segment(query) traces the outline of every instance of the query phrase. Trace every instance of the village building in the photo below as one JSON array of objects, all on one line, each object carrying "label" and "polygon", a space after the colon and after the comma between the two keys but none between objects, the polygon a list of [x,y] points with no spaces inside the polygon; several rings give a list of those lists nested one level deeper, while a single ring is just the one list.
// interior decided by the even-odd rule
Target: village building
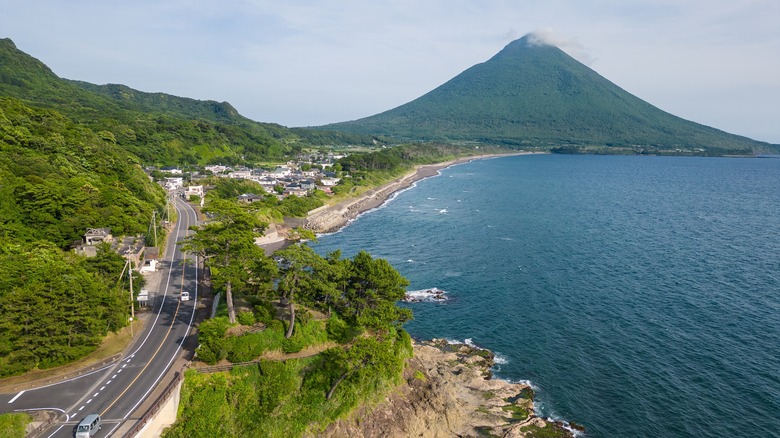
[{"label": "village building", "polygon": [[250,203],[262,200],[266,196],[254,194],[243,194],[238,196],[238,201],[242,203]]},{"label": "village building", "polygon": [[84,236],[84,241],[86,245],[94,246],[94,245],[105,242],[111,242],[113,239],[110,228],[88,228]]},{"label": "village building", "polygon": [[175,190],[183,187],[183,178],[181,177],[166,177],[165,179],[164,188],[167,190]]},{"label": "village building", "polygon": [[237,179],[250,179],[252,175],[250,170],[238,170],[230,172],[226,175],[230,178]]},{"label": "village building", "polygon": [[196,196],[200,198],[204,198],[204,190],[202,185],[195,185],[191,186],[186,187],[185,196],[188,200],[193,196]]},{"label": "village building", "polygon": [[143,253],[143,259],[141,265],[140,263],[139,272],[144,273],[155,272],[159,261],[159,248],[155,247],[145,247]]}]

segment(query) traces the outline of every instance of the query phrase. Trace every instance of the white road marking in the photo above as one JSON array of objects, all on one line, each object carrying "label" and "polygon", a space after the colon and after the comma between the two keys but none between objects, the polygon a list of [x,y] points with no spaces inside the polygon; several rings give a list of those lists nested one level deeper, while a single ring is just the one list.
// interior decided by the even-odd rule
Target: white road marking
[{"label": "white road marking", "polygon": [[99,391],[100,391],[104,390],[105,386],[101,387]]},{"label": "white road marking", "polygon": [[86,405],[87,404],[91,403],[92,399],[90,399],[86,401]]},{"label": "white road marking", "polygon": [[81,406],[78,410],[79,411],[83,410],[85,406]]},{"label": "white road marking", "polygon": [[22,394],[26,392],[26,390],[22,390],[7,403],[10,404],[17,400]]}]

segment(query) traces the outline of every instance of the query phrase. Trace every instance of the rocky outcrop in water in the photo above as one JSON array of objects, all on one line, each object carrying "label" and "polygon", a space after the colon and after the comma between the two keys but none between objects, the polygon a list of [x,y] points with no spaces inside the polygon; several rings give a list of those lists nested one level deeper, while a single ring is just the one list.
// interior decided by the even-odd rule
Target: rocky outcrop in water
[{"label": "rocky outcrop in water", "polygon": [[544,437],[573,437],[573,432],[566,425],[536,417],[533,408],[533,391],[528,385],[492,379],[491,369],[494,363],[494,354],[488,350],[465,344],[451,344],[444,340],[415,342],[415,355],[409,362],[404,374],[405,382],[376,406],[363,406],[347,418],[334,423],[319,436],[332,437],[468,437],[496,436],[501,437],[529,437],[544,433]]}]

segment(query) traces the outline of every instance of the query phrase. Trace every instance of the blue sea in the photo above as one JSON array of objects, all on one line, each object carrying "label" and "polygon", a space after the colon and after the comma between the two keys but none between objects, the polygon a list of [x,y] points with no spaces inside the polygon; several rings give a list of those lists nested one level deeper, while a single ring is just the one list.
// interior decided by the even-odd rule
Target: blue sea
[{"label": "blue sea", "polygon": [[479,160],[449,168],[403,192],[381,208],[363,215],[338,233],[322,236],[315,247],[321,254],[339,248],[350,258],[361,249],[391,262],[411,283],[409,291],[438,287],[450,298],[444,303],[410,303],[416,318],[405,326],[414,337],[468,340],[498,353],[497,377],[513,381],[529,381],[536,390],[539,415],[583,424],[589,437],[780,437],[780,159],[532,155]]}]

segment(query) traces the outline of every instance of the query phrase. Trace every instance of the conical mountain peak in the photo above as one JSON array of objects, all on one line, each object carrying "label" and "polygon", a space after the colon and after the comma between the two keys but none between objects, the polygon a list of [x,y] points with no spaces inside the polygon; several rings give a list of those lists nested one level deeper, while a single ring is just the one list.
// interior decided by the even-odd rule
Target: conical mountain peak
[{"label": "conical mountain peak", "polygon": [[627,153],[691,153],[702,154],[749,153],[766,149],[770,145],[720,131],[669,114],[630,94],[567,54],[555,45],[556,38],[542,32],[529,34],[511,42],[489,60],[473,66],[425,95],[389,111],[358,120],[327,125],[325,129],[395,138],[404,141],[434,141],[467,142],[541,148],[620,148]]}]

